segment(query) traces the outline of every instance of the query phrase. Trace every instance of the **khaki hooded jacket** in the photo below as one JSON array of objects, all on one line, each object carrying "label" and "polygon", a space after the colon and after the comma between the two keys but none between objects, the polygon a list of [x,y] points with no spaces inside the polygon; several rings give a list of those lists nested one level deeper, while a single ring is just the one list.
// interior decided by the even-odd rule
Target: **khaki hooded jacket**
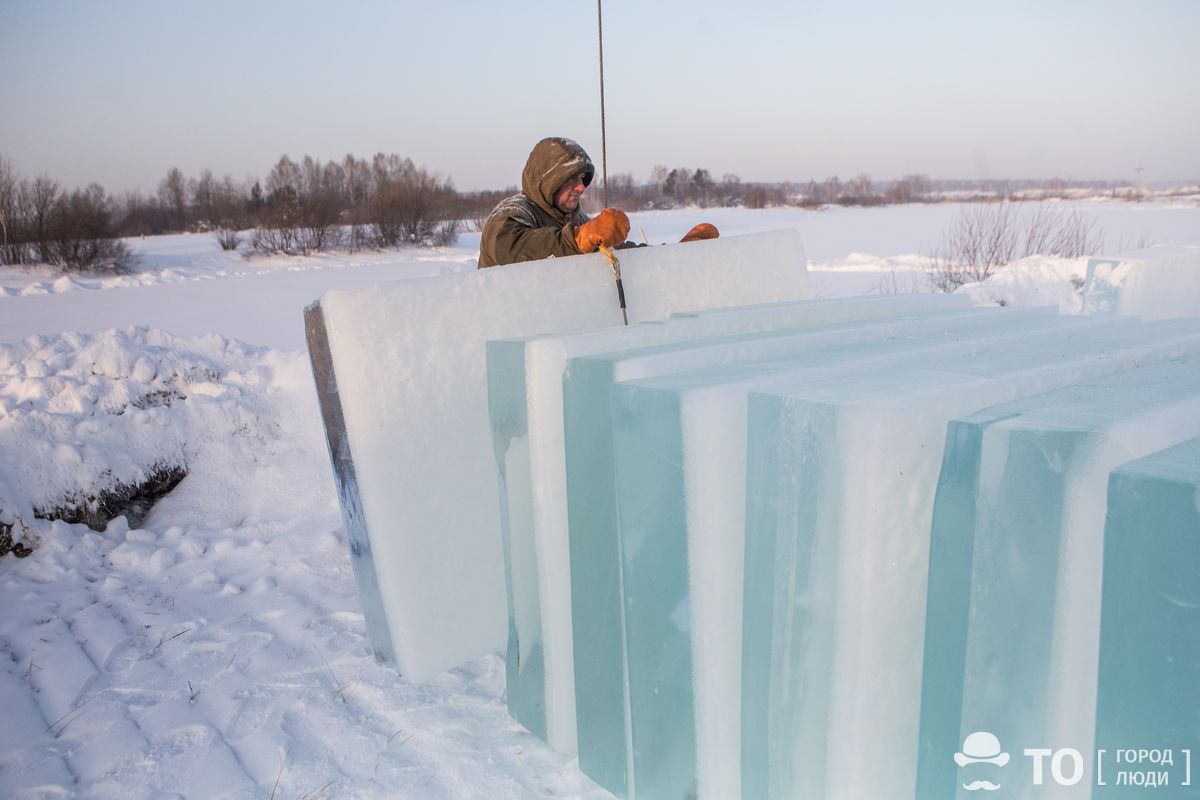
[{"label": "khaki hooded jacket", "polygon": [[531,151],[522,175],[522,192],[500,202],[489,216],[483,226],[478,267],[483,268],[556,256],[576,255],[580,253],[574,238],[574,228],[588,219],[579,209],[567,214],[559,210],[553,205],[553,197],[560,186],[571,176],[582,173],[585,186],[590,185],[595,171],[593,163],[580,145],[570,139],[554,137],[540,140]]}]

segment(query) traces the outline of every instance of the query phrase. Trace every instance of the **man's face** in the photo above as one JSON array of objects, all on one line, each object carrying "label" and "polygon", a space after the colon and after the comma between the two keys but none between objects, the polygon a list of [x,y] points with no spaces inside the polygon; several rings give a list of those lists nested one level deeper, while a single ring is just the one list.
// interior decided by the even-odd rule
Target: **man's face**
[{"label": "man's face", "polygon": [[565,213],[574,212],[578,207],[579,199],[586,187],[584,183],[584,173],[579,173],[568,178],[558,189],[554,194],[553,201],[556,208]]}]

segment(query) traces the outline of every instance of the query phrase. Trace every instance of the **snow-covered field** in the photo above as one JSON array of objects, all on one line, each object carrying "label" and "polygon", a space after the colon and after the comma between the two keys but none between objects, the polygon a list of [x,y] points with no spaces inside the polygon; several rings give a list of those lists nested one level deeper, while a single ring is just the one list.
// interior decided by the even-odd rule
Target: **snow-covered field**
[{"label": "snow-covered field", "polygon": [[[252,259],[220,251],[213,237],[196,234],[132,240],[142,259],[137,275],[108,278],[62,277],[0,266],[0,518],[37,549],[30,558],[0,561],[0,797],[380,797],[449,798],[606,797],[566,756],[555,753],[507,717],[502,656],[488,656],[418,686],[375,664],[365,634],[304,346],[301,309],[326,290],[474,268],[479,234],[464,234],[453,248]],[[797,227],[807,248],[815,296],[826,297],[928,290],[922,264],[959,208],[947,204],[816,211],[716,209],[632,214],[634,238],[670,242],[702,218],[714,222],[726,236],[784,227]],[[1200,243],[1200,208],[1192,203],[1072,203],[1099,221],[1108,254],[1151,243]],[[134,527],[120,517],[103,532],[34,518],[37,510],[86,501],[89,491],[145,481],[148,469],[186,467],[187,477]],[[979,303],[1050,304],[1078,312],[1080,296],[1070,278],[1082,276],[1087,260],[1035,257],[1009,267],[986,284],[963,288]]]}]

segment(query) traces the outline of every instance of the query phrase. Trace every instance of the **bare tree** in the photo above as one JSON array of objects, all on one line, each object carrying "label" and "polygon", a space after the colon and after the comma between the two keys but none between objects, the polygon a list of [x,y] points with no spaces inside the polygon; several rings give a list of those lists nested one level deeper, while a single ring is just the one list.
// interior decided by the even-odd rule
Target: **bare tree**
[{"label": "bare tree", "polygon": [[0,262],[8,264],[22,264],[28,261],[28,249],[22,230],[24,220],[23,183],[18,177],[10,161],[5,158],[0,158]]},{"label": "bare tree", "polygon": [[189,189],[191,197],[191,206],[201,230],[205,230],[217,224],[215,218],[215,197],[217,189],[216,181],[210,169],[204,169],[198,178],[189,181]]},{"label": "bare tree", "polygon": [[187,226],[187,201],[188,185],[183,173],[176,167],[172,167],[158,185],[158,195],[161,203],[172,214],[172,222],[176,230],[185,230]]},{"label": "bare tree", "polygon": [[748,184],[743,192],[744,204],[746,208],[755,209],[761,209],[766,207],[769,203],[769,193],[765,188],[758,184]]},{"label": "bare tree", "polygon": [[890,203],[909,203],[923,198],[929,193],[929,180],[927,176],[919,174],[910,174],[894,181],[885,192],[885,199]]},{"label": "bare tree", "polygon": [[51,218],[60,197],[60,188],[58,183],[45,175],[39,175],[29,185],[27,199],[29,217],[28,221],[29,229],[27,234],[42,261],[50,261],[48,254],[51,238]]},{"label": "bare tree", "polygon": [[345,176],[345,196],[344,201],[347,208],[348,224],[346,243],[352,251],[367,244],[367,210],[373,190],[370,165],[364,159],[357,159],[349,153],[341,163]]},{"label": "bare tree", "polygon": [[219,244],[224,251],[236,251],[243,240],[240,231],[247,227],[247,202],[244,198],[244,192],[228,173],[218,182],[214,183],[212,193],[210,218],[214,227],[214,233]]},{"label": "bare tree", "polygon": [[274,166],[265,181],[266,194],[263,208],[260,213],[259,225],[255,233],[253,245],[256,250],[294,254],[298,252],[298,228],[300,224],[300,189],[302,176],[299,167],[285,153]]},{"label": "bare tree", "polygon": [[652,170],[650,178],[650,182],[655,185],[659,194],[665,194],[667,190],[667,183],[670,172],[666,166],[662,165],[655,165]]},{"label": "bare tree", "polygon": [[30,263],[38,260],[53,264],[54,216],[60,200],[60,191],[57,183],[43,174],[31,181],[20,179],[8,160],[0,160],[0,218],[3,222],[0,238],[3,245],[0,249],[0,260],[12,264]]},{"label": "bare tree", "polygon": [[833,176],[825,180],[822,189],[824,203],[836,203],[842,195],[842,190],[841,183],[837,176]]},{"label": "bare tree", "polygon": [[44,260],[68,271],[95,271],[121,273],[131,271],[136,262],[136,257],[125,243],[116,237],[112,203],[99,184],[92,184],[85,189],[63,194],[55,204],[49,220],[50,239],[47,249],[41,254]]},{"label": "bare tree", "polygon": [[399,168],[379,171],[375,191],[370,208],[370,218],[375,231],[377,244],[384,247],[406,244],[425,244],[442,245],[451,243],[459,230],[455,205],[456,194],[450,181],[443,182],[434,174],[415,167],[407,160],[391,165]]},{"label": "bare tree", "polygon": [[725,173],[722,177],[719,189],[721,204],[727,206],[733,206],[740,200],[741,186],[741,180],[738,175],[731,173]]},{"label": "bare tree", "polygon": [[318,161],[306,155],[300,166],[299,228],[298,243],[302,252],[322,251],[334,248],[340,244],[341,232],[339,225],[344,194],[345,174],[341,166],[333,161],[323,165]]},{"label": "bare tree", "polygon": [[870,175],[864,173],[860,173],[846,185],[844,192],[844,196],[860,202],[867,200],[872,196],[872,181]]}]

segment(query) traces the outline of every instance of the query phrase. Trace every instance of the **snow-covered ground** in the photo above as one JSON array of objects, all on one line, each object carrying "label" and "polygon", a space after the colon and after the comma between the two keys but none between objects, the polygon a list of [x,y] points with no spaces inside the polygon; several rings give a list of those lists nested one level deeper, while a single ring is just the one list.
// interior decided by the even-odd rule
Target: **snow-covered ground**
[{"label": "snow-covered ground", "polygon": [[[416,685],[373,662],[365,634],[303,341],[302,308],[326,290],[474,268],[479,234],[465,234],[451,248],[251,259],[220,251],[211,235],[179,235],[131,241],[143,258],[136,276],[74,279],[0,266],[0,518],[37,549],[30,558],[0,561],[0,797],[383,797],[450,798],[607,797],[565,756],[553,752],[509,718],[504,707],[504,664],[498,653]],[[702,218],[716,223],[725,236],[783,227],[799,228],[808,251],[814,295],[825,297],[928,290],[922,265],[959,208],[946,204],[864,209],[688,210],[631,214],[635,240],[672,241]],[[134,528],[120,517],[103,532],[34,518],[36,510],[86,501],[90,491],[143,481],[151,468],[186,467],[187,477]],[[1074,205],[1099,220],[1108,254],[1151,243],[1200,243],[1200,208],[1186,203],[1094,203]],[[1076,313],[1086,260],[1034,257],[1011,266],[985,284],[963,288],[980,304],[1051,305]]]}]

